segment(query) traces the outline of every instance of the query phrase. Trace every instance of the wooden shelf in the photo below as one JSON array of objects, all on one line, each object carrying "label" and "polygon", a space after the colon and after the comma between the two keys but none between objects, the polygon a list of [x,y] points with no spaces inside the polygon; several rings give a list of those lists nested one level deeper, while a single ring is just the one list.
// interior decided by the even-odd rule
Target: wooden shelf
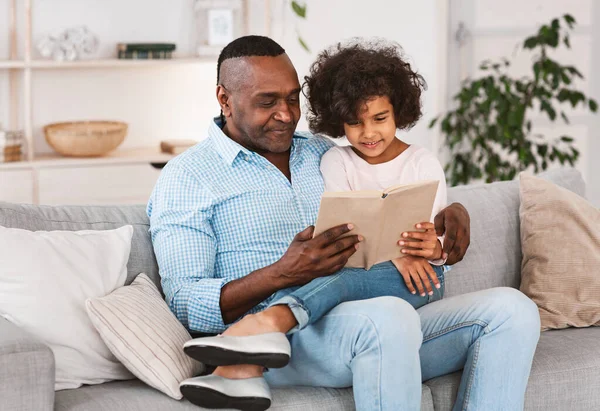
[{"label": "wooden shelf", "polygon": [[12,60],[0,60],[0,69],[21,69],[25,67],[25,63],[24,61]]},{"label": "wooden shelf", "polygon": [[126,59],[81,60],[69,62],[61,62],[50,60],[34,60],[29,62],[14,60],[0,60],[0,69],[23,69],[27,68],[36,69],[70,69],[93,68],[127,68],[162,67],[178,65],[197,64],[207,63],[214,64],[214,58],[178,58],[176,59],[165,59],[161,60],[157,59],[140,60]]},{"label": "wooden shelf", "polygon": [[44,154],[36,155],[34,161],[25,161],[4,163],[0,163],[0,169],[23,169],[55,167],[95,166],[100,165],[129,164],[152,163],[165,163],[176,156],[162,153],[158,147],[141,148],[116,150],[110,153],[105,156],[88,158],[65,157],[58,154]]},{"label": "wooden shelf", "polygon": [[214,63],[214,59],[210,58],[177,58],[175,59],[165,59],[161,60],[157,59],[141,59],[137,60],[129,59],[113,59],[91,60],[81,60],[69,62],[59,62],[48,60],[34,60],[24,66],[36,69],[67,69],[90,68],[101,68],[154,67],[159,67],[190,64]]}]

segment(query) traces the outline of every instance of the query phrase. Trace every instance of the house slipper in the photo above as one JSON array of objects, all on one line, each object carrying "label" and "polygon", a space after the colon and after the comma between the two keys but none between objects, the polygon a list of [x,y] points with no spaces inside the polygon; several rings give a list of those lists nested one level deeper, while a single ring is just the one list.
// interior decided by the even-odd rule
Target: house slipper
[{"label": "house slipper", "polygon": [[187,341],[184,345],[184,352],[192,358],[205,364],[217,366],[244,364],[257,365],[269,368],[281,368],[288,364],[291,353],[290,343],[284,333],[275,332],[248,336],[225,336],[221,335],[210,337],[201,337]]}]

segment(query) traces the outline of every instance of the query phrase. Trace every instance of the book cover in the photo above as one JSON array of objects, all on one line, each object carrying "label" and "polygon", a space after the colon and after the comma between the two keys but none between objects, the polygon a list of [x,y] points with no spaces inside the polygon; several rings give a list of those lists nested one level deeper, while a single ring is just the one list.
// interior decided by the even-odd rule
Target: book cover
[{"label": "book cover", "polygon": [[427,180],[411,184],[392,186],[383,191],[370,191],[366,190],[339,192],[325,192],[322,196],[314,234],[315,236],[332,227],[343,224],[352,223],[355,227],[348,235],[361,234],[364,238],[359,248],[350,258],[347,263],[347,267],[369,268],[373,265],[403,256],[397,243],[401,237],[401,233],[407,231],[416,231],[415,224],[421,222],[430,221],[439,181]]}]

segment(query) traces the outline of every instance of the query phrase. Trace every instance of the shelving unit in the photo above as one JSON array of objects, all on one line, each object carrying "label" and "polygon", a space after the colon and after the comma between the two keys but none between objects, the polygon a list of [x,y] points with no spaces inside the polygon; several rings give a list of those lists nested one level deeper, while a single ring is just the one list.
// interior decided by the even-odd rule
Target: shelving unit
[{"label": "shelving unit", "polygon": [[[158,175],[160,166],[171,159],[172,155],[161,153],[158,144],[154,142],[152,146],[133,148],[119,148],[106,156],[93,158],[71,158],[53,154],[43,153],[44,148],[37,147],[33,132],[32,77],[39,71],[76,70],[98,70],[143,69],[213,63],[217,58],[182,57],[165,60],[133,60],[112,58],[89,60],[65,61],[42,60],[35,58],[32,37],[32,12],[33,0],[8,0],[9,14],[8,27],[1,29],[9,31],[9,54],[6,60],[0,60],[0,70],[8,71],[8,121],[4,128],[23,130],[26,155],[22,162],[0,163],[0,201],[10,201],[54,204],[61,200],[57,194],[72,184],[80,184],[82,176],[89,176],[89,188],[82,184],[73,190],[83,190],[80,197],[65,196],[64,200],[75,204],[86,200],[119,201],[118,196],[108,186],[112,183],[135,187],[141,201],[144,192],[151,188]],[[244,23],[248,29],[248,11],[244,9]],[[104,172],[109,176],[107,182],[102,181]],[[19,54],[19,41],[22,49]]]},{"label": "shelving unit", "polygon": [[[39,161],[50,162],[49,157],[55,158],[56,161],[64,161],[64,157],[43,155],[38,158],[34,144],[32,125],[32,75],[35,70],[109,69],[170,67],[178,65],[196,64],[210,62],[214,60],[209,58],[177,58],[166,60],[129,60],[112,58],[108,59],[67,61],[37,60],[32,58],[32,0],[23,0],[24,46],[24,54],[23,59],[18,59],[17,52],[17,0],[10,0],[9,22],[10,40],[10,60],[0,60],[0,69],[9,69],[10,115],[8,129],[18,129],[17,121],[19,109],[22,107],[23,118],[22,127],[24,133],[26,152],[26,157],[22,163],[17,166],[21,168],[29,163],[33,164]],[[153,147],[140,150],[118,150],[112,156],[137,158],[140,153],[153,152]],[[16,83],[18,74],[22,74],[22,106],[19,106],[19,97]],[[0,163],[0,170],[6,168],[14,168],[15,164],[7,163]],[[106,162],[103,157],[87,161]],[[142,155],[138,158],[141,162],[147,159]]]}]

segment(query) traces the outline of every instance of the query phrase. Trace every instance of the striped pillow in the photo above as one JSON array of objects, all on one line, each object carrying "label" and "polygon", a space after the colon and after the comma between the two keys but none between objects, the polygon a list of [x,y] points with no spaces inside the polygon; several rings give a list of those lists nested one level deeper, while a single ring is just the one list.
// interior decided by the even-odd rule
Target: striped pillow
[{"label": "striped pillow", "polygon": [[86,308],[91,321],[110,350],[130,372],[150,386],[176,399],[182,398],[179,386],[180,382],[196,375],[203,369],[203,365],[185,355],[182,348],[184,343],[192,337],[170,310],[162,298],[160,292],[149,278],[143,273],[138,275],[131,285],[121,287],[104,297],[87,299]]}]

